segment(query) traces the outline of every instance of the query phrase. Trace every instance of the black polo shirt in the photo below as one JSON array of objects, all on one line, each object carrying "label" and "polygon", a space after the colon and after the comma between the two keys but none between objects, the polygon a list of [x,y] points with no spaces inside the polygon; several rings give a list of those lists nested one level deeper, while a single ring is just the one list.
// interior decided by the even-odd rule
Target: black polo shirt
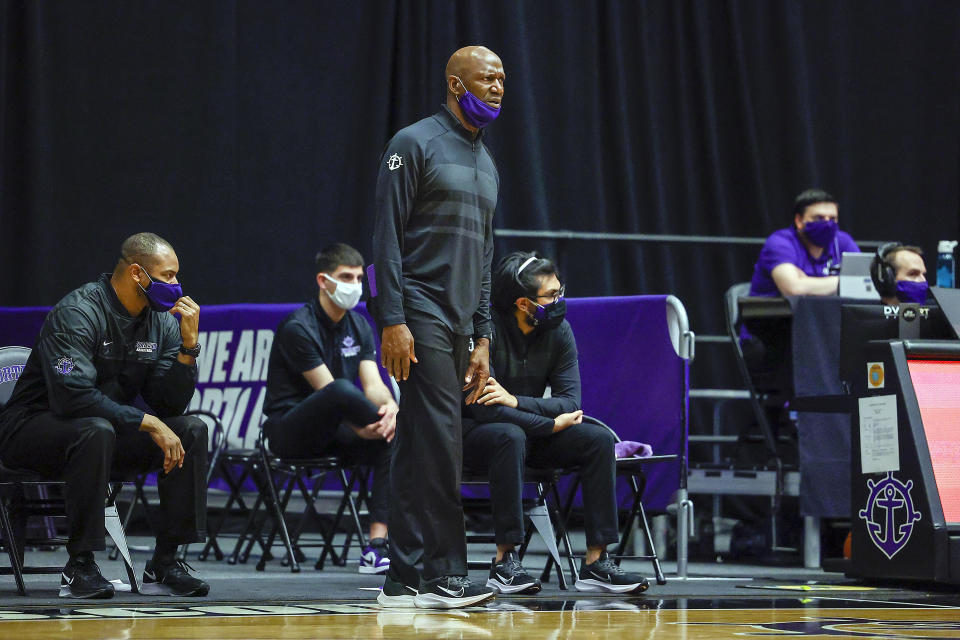
[{"label": "black polo shirt", "polygon": [[362,316],[349,310],[337,324],[324,311],[317,298],[287,316],[280,324],[273,339],[268,368],[264,412],[268,419],[282,415],[307,397],[314,391],[302,374],[321,365],[326,365],[335,379],[344,378],[355,382],[358,377],[359,365],[362,360],[376,361],[375,343],[370,325]]}]

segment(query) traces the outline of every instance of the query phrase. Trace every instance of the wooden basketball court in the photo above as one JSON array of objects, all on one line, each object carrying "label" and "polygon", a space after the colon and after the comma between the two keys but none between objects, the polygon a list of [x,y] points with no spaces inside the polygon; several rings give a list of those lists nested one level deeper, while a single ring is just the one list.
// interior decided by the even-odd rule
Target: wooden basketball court
[{"label": "wooden basketball court", "polygon": [[165,604],[161,606],[76,603],[61,608],[13,607],[8,599],[0,612],[0,638],[23,640],[62,638],[334,638],[623,638],[706,640],[780,636],[799,638],[960,638],[960,609],[937,598],[927,602],[847,600],[827,596],[798,599],[705,600],[701,599],[611,598],[544,599],[500,598],[487,607],[448,612],[419,610],[382,609],[372,600],[257,605],[197,602],[189,604]]}]

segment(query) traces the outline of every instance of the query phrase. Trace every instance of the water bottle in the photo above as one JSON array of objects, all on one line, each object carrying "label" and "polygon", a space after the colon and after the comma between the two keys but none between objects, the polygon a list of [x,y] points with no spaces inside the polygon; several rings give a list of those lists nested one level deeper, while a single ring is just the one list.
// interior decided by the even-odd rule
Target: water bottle
[{"label": "water bottle", "polygon": [[938,244],[937,271],[936,285],[939,287],[955,287],[955,265],[953,252],[958,243],[957,241],[941,240]]}]

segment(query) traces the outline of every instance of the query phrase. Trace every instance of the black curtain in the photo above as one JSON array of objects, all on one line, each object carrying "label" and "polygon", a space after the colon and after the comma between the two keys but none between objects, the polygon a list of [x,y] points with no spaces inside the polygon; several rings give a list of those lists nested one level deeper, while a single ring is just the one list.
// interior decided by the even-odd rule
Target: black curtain
[{"label": "black curtain", "polygon": [[[936,239],[960,237],[960,4],[953,0],[853,1],[543,1],[155,2],[120,0],[87,3],[2,0],[0,29],[0,306],[46,305],[114,265],[122,239],[133,232],[152,229],[177,248],[185,290],[200,303],[295,301],[312,294],[312,256],[319,247],[336,239],[352,243],[369,256],[374,182],[380,151],[394,131],[437,110],[444,97],[443,67],[450,53],[463,44],[485,43],[502,57],[507,75],[503,115],[488,131],[503,183],[495,224],[500,228],[749,236],[762,236],[790,223],[790,202],[803,187],[823,186],[841,198],[841,225],[859,239],[901,239],[933,250]],[[749,278],[758,246],[498,241],[498,252],[533,247],[559,256],[571,296],[671,292],[683,299],[698,333],[721,333],[720,296],[728,284]]]}]

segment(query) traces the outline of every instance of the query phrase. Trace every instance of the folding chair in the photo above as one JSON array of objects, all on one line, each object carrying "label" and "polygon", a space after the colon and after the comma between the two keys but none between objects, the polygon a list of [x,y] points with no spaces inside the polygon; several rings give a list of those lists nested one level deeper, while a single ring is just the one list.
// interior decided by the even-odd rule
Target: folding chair
[{"label": "folding chair", "polygon": [[[563,591],[568,588],[561,562],[561,555],[558,546],[562,541],[570,567],[570,577],[576,582],[576,570],[573,562],[570,539],[562,518],[558,517],[559,495],[556,488],[562,472],[554,469],[541,469],[527,468],[524,473],[523,484],[535,486],[537,496],[532,499],[527,498],[523,500],[524,514],[528,520],[524,535],[524,541],[517,551],[518,557],[522,560],[535,532],[539,534],[548,550],[549,558],[541,579],[546,582],[549,577],[549,568],[556,566],[559,586]],[[488,485],[489,481],[486,473],[465,469],[461,482],[462,486]],[[480,508],[490,511],[490,499],[469,497],[464,499],[465,507],[475,509]],[[472,533],[467,535],[467,543],[496,543],[495,535],[486,533]],[[476,569],[489,568],[489,563],[482,561],[468,561],[468,567]],[[551,507],[547,496],[553,496],[555,506]]]},{"label": "folding chair", "polygon": [[[621,526],[619,543],[612,557],[618,561],[623,559],[644,560],[651,561],[657,583],[661,585],[666,584],[641,497],[646,485],[646,478],[643,467],[656,462],[677,461],[680,454],[653,455],[646,458],[617,458],[616,463],[616,476],[628,479],[631,490],[631,505],[626,519]],[[649,553],[644,555],[625,555],[632,534],[634,521],[639,521]],[[566,523],[572,510],[576,493],[582,481],[577,469],[566,469],[575,478],[568,489],[562,512],[562,520]],[[613,429],[598,419],[584,414],[583,422],[598,425],[608,430],[614,437],[620,443],[620,438]]]},{"label": "folding chair", "polygon": [[[785,472],[783,458],[778,448],[778,439],[770,422],[766,409],[771,408],[782,408],[790,398],[790,390],[770,391],[761,392],[756,386],[747,365],[740,339],[741,320],[739,306],[739,298],[747,296],[750,290],[750,282],[743,282],[732,285],[724,294],[724,305],[728,334],[733,345],[735,358],[744,385],[748,391],[751,408],[760,431],[760,437],[769,455],[768,464],[773,466],[775,473],[775,489],[771,501],[770,533],[771,549],[775,551],[789,551],[793,550],[778,546],[777,520],[782,504],[785,484],[784,480]],[[749,435],[746,440],[751,441]]]},{"label": "folding chair", "polygon": [[[208,535],[206,543],[198,555],[198,560],[205,561],[211,552],[217,560],[222,560],[225,555],[219,544],[219,537],[224,535],[223,528],[227,520],[234,511],[239,511],[240,516],[249,517],[256,509],[247,505],[244,494],[247,481],[251,479],[259,490],[260,485],[257,474],[259,474],[259,451],[255,448],[228,448],[228,439],[225,436],[222,450],[215,461],[210,462],[208,485],[216,475],[227,484],[228,490],[227,500],[216,522],[208,524]],[[237,563],[242,541],[238,540],[234,550],[228,558],[228,563],[233,564]],[[258,506],[263,497],[258,497]]]},{"label": "folding chair", "polygon": [[[50,547],[63,546],[67,540],[49,535],[36,539],[29,539],[27,535],[27,519],[35,516],[47,518],[65,515],[65,504],[63,498],[51,497],[45,489],[50,486],[63,485],[62,481],[43,477],[33,472],[6,468],[0,464],[0,528],[3,538],[3,544],[10,561],[11,567],[0,567],[0,575],[14,575],[19,594],[26,595],[23,574],[60,574],[63,566],[25,566],[25,546]],[[110,481],[105,509],[105,524],[107,532],[115,542],[124,559],[127,574],[133,593],[139,593],[140,584],[127,547],[123,528],[114,502],[122,485],[120,482]],[[23,369],[31,350],[24,347],[1,347],[0,352],[0,412],[4,408]]]},{"label": "folding chair", "polygon": [[[247,525],[237,545],[247,544],[238,561],[245,562],[255,542],[259,544],[263,553],[255,569],[264,570],[266,562],[272,557],[272,547],[278,533],[287,552],[283,563],[288,563],[292,572],[299,572],[304,548],[319,547],[321,551],[315,565],[315,569],[322,570],[328,557],[335,565],[344,566],[354,535],[361,546],[365,543],[358,504],[366,499],[366,474],[362,472],[360,466],[348,467],[336,456],[323,456],[311,458],[288,458],[269,453],[265,432],[262,428],[258,440],[259,459],[254,470],[254,478],[259,481],[261,492],[248,519]],[[338,507],[328,528],[321,526],[321,542],[303,541],[303,535],[310,522],[320,522],[321,515],[317,507],[323,482],[332,473],[338,478],[342,494]],[[295,489],[304,501],[305,507],[292,534],[287,522],[287,510]],[[342,519],[348,510],[352,525],[339,552],[333,542]],[[263,522],[256,523],[257,513],[264,502],[267,510]],[[268,519],[273,522],[268,537],[263,538],[263,529]],[[353,484],[359,484],[359,501],[353,497]]]}]

